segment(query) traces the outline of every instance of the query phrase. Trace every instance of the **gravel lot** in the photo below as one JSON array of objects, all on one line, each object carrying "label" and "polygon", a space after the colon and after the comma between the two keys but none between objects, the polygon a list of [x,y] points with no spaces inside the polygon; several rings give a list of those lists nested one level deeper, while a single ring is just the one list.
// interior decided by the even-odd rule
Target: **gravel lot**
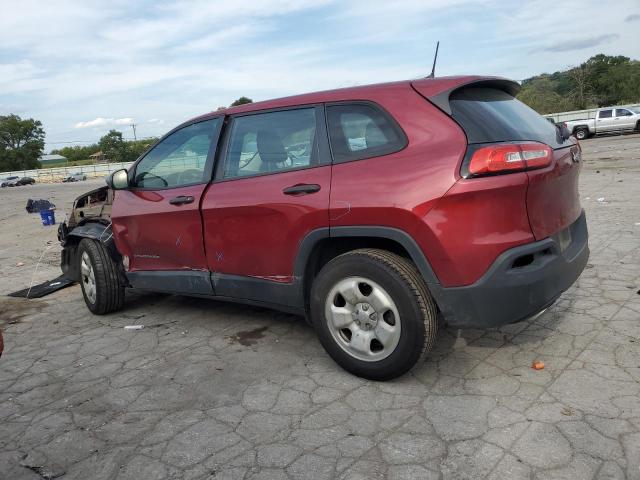
[{"label": "gravel lot", "polygon": [[[37,301],[4,297],[11,291],[58,276],[59,253],[55,227],[42,227],[38,216],[25,214],[26,198],[48,198],[58,205],[60,217],[73,198],[101,181],[0,189],[0,324],[5,336],[5,352],[0,361],[0,478],[9,480],[49,478],[78,479],[155,479],[172,478],[261,479],[496,478],[640,478],[640,135],[590,139],[583,142],[585,164],[581,179],[581,192],[590,227],[591,259],[579,282],[538,319],[488,331],[443,329],[427,361],[397,381],[382,383],[365,381],[345,373],[327,357],[311,329],[299,318],[262,309],[168,295],[130,294],[123,312],[103,317],[92,316],[85,307],[77,285]],[[530,367],[533,360],[545,361],[545,369],[536,371]],[[143,331],[124,331],[128,324],[145,324]],[[34,276],[34,269],[44,250],[43,260]]]}]

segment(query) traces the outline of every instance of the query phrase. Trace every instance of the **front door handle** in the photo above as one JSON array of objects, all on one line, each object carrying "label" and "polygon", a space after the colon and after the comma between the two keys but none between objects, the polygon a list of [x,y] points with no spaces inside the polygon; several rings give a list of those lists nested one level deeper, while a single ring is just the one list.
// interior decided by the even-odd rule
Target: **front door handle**
[{"label": "front door handle", "polygon": [[169,200],[169,203],[173,205],[177,205],[188,204],[193,203],[195,199],[194,198],[193,196],[186,196],[182,195],[173,198]]},{"label": "front door handle", "polygon": [[321,186],[317,184],[297,184],[283,189],[283,193],[287,195],[301,195],[315,193],[321,190]]}]

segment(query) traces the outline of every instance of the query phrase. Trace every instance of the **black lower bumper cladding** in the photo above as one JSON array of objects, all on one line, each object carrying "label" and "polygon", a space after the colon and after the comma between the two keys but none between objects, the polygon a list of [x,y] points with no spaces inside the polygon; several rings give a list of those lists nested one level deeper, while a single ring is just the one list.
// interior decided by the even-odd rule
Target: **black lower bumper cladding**
[{"label": "black lower bumper cladding", "polygon": [[553,236],[543,240],[511,249],[501,254],[481,279],[469,286],[448,288],[436,287],[432,292],[448,324],[454,327],[467,328],[482,328],[495,327],[523,320],[532,316],[549,306],[576,281],[586,266],[589,256],[588,233],[585,215],[583,211],[579,218],[566,229]]}]

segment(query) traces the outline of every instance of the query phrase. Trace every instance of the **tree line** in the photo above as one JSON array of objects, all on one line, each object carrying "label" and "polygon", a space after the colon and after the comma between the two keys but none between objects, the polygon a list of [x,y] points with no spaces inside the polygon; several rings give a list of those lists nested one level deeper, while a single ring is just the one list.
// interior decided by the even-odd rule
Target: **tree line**
[{"label": "tree line", "polygon": [[577,66],[550,74],[546,73],[532,77],[522,81],[522,89],[516,97],[542,114],[628,104],[640,103],[640,61],[634,60],[624,56],[609,56],[602,54],[598,54]]},{"label": "tree line", "polygon": [[133,161],[158,140],[154,137],[141,140],[124,140],[122,132],[118,131],[112,129],[97,142],[97,143],[85,146],[69,146],[58,149],[52,150],[51,154],[57,154],[65,157],[70,161],[77,161],[89,159],[91,155],[101,152],[106,160],[112,162],[126,162]]}]

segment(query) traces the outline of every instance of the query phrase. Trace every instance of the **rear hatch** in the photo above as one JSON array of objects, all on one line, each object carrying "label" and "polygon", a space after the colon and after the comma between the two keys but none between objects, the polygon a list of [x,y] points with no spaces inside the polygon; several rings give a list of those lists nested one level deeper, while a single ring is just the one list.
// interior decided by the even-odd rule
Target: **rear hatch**
[{"label": "rear hatch", "polygon": [[[470,151],[487,145],[504,144],[521,144],[521,142],[534,142],[551,147],[551,161],[546,167],[526,170],[529,181],[526,196],[527,213],[532,232],[536,240],[548,237],[566,228],[578,218],[581,212],[578,190],[578,179],[580,168],[580,148],[575,139],[563,139],[559,129],[513,96],[515,84],[501,80],[494,83],[483,81],[466,85],[453,90],[448,96],[447,111],[463,129],[467,136]],[[442,93],[436,103],[442,108]]]}]

